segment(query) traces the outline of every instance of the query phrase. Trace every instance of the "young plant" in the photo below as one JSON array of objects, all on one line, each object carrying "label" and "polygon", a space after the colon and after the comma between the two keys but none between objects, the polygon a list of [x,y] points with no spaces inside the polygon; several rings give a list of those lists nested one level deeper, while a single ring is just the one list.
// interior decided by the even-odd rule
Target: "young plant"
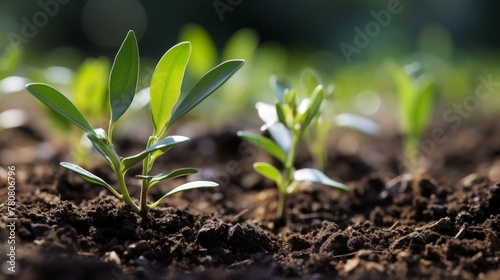
[{"label": "young plant", "polygon": [[[79,166],[68,162],[61,162],[62,166],[76,173],[84,179],[88,181],[105,187],[114,195],[129,205],[133,211],[145,215],[153,208],[159,205],[163,199],[175,193],[195,188],[216,187],[217,183],[206,181],[197,181],[184,184],[175,188],[154,202],[148,204],[147,197],[150,188],[163,180],[196,173],[196,168],[181,168],[165,174],[150,175],[155,160],[174,146],[190,139],[183,136],[167,136],[169,130],[177,120],[192,109],[217,89],[237,71],[243,64],[243,60],[232,60],[223,62],[205,74],[187,94],[179,101],[184,73],[191,51],[191,44],[187,42],[179,43],[166,52],[157,65],[152,78],[150,92],[150,110],[154,130],[153,135],[149,137],[145,150],[137,154],[126,157],[119,156],[115,150],[113,143],[113,129],[116,123],[129,107],[135,95],[138,77],[139,61],[137,42],[134,34],[131,30],[127,35],[113,63],[109,80],[109,101],[111,114],[107,134],[103,128],[92,128],[87,120],[71,101],[55,89],[45,84],[35,83],[27,85],[28,91],[43,103],[86,132],[87,136],[95,148],[106,160],[116,175],[120,191],[115,190],[112,186],[102,179]],[[142,161],[142,173],[134,176],[142,181],[139,205],[131,199],[125,181],[125,175],[132,167]]]},{"label": "young plant", "polygon": [[428,125],[432,115],[434,99],[434,86],[433,79],[427,74],[422,72],[420,64],[415,62],[402,68],[391,62],[390,67],[397,91],[400,123],[400,130],[403,137],[403,145],[404,163],[406,171],[410,173],[414,172],[418,164],[418,152],[420,140]]},{"label": "young plant", "polygon": [[[376,135],[379,131],[379,126],[371,120],[358,115],[347,113],[336,114],[333,108],[334,88],[333,85],[328,87],[324,95],[324,99],[317,115],[308,128],[304,138],[311,153],[314,163],[319,170],[324,171],[326,167],[327,157],[327,147],[328,135],[331,130],[336,127],[341,128],[348,128],[371,135]],[[313,69],[305,69],[301,75],[301,83],[306,92],[313,92],[316,87],[322,84],[318,74]],[[288,87],[283,81],[274,81],[275,87],[279,84],[282,84],[278,87]]]},{"label": "young plant", "polygon": [[260,135],[242,131],[238,131],[238,136],[249,142],[254,144],[262,149],[281,162],[283,166],[283,171],[281,172],[271,164],[263,162],[258,162],[253,165],[254,169],[262,175],[274,181],[278,187],[279,198],[277,212],[277,219],[283,218],[287,198],[301,181],[314,182],[342,190],[347,190],[346,186],[329,178],[319,170],[311,168],[307,168],[296,170],[294,166],[298,145],[308,127],[312,122],[316,121],[319,110],[324,97],[324,88],[319,84],[313,91],[310,98],[305,98],[298,106],[296,100],[296,90],[285,88],[278,84],[277,89],[277,94],[278,100],[275,106],[268,104],[259,102],[256,106],[260,117],[265,123],[262,129],[270,132],[271,139],[265,137]]}]

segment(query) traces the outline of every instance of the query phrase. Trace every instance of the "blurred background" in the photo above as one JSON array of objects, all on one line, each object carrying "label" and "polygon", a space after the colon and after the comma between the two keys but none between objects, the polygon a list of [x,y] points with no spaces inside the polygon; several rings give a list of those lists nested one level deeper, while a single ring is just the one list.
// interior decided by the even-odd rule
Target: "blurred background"
[{"label": "blurred background", "polygon": [[[399,54],[417,51],[421,32],[431,26],[441,26],[456,48],[472,51],[496,48],[500,42],[500,35],[497,31],[500,21],[497,15],[500,3],[491,0],[469,1],[464,0],[380,1],[337,1],[317,0],[312,3],[304,1],[223,0],[163,1],[114,0],[104,1],[41,0],[37,1],[1,1],[0,6],[0,34],[3,47],[8,43],[8,34],[12,32],[21,35],[25,19],[33,23],[45,23],[27,43],[23,44],[27,50],[41,54],[47,54],[57,48],[66,47],[75,48],[87,56],[113,55],[128,30],[133,29],[139,37],[142,54],[149,56],[161,56],[164,47],[177,42],[179,32],[186,23],[195,23],[204,27],[212,36],[219,49],[233,33],[242,28],[251,28],[259,34],[261,41],[276,41],[290,48],[309,48],[327,50],[338,54],[340,42],[352,42],[353,28],[357,26],[363,29],[366,23],[374,19],[370,12],[384,10],[392,2],[399,3],[402,11],[392,17],[391,21],[370,45],[369,49],[359,59],[369,57],[374,53]],[[45,8],[52,11],[45,21],[39,12]]]},{"label": "blurred background", "polygon": [[[188,116],[186,120],[197,120],[208,113],[209,128],[232,125],[251,116],[259,122],[253,105],[258,101],[274,102],[274,94],[269,85],[270,75],[281,76],[300,91],[300,75],[305,68],[313,68],[325,85],[334,92],[333,110],[337,112],[351,112],[372,118],[393,129],[397,122],[394,97],[394,83],[386,64],[389,59],[401,66],[417,61],[424,71],[432,75],[436,83],[436,112],[442,112],[472,96],[480,83],[479,77],[500,82],[500,31],[499,2],[491,0],[470,1],[462,0],[446,0],[330,1],[326,0],[306,1],[221,0],[163,1],[116,0],[40,0],[36,1],[1,1],[0,9],[0,113],[9,112],[0,117],[0,130],[28,123],[40,123],[40,127],[51,126],[37,117],[41,110],[38,105],[23,89],[27,82],[46,82],[59,89],[73,100],[83,99],[78,106],[84,111],[90,98],[77,97],[83,84],[92,84],[105,96],[109,68],[118,49],[128,30],[134,30],[138,38],[141,58],[141,74],[138,91],[147,88],[156,63],[168,49],[179,41],[188,40],[192,42],[193,51],[185,80],[185,88],[189,89],[203,74],[221,61],[233,58],[242,58],[246,60],[244,67],[222,88]],[[130,127],[150,129],[139,116],[147,117],[147,98],[139,94],[129,124],[136,120],[138,125],[128,125],[121,128],[126,132]],[[496,93],[472,115],[481,117],[496,112],[500,102],[496,88],[489,93]],[[106,125],[97,115],[94,123]]]}]

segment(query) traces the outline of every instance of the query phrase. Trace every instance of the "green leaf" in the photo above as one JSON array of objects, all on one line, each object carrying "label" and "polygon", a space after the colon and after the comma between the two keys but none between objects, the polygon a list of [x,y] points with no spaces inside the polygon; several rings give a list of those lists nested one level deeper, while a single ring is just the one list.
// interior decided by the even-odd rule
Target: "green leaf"
[{"label": "green leaf", "polygon": [[272,165],[268,163],[262,162],[258,162],[253,165],[254,169],[259,173],[265,177],[272,180],[279,186],[280,186],[282,181],[282,177],[280,171]]},{"label": "green leaf", "polygon": [[116,190],[102,179],[99,177],[86,170],[79,166],[71,163],[65,162],[61,162],[60,165],[65,168],[70,170],[76,173],[83,179],[89,182],[106,187],[107,189],[117,197],[121,199],[123,197]]},{"label": "green leaf", "polygon": [[279,160],[283,163],[285,163],[286,159],[286,157],[285,153],[281,150],[279,146],[270,139],[259,135],[243,131],[240,131],[236,134],[243,139],[257,146],[262,149],[268,153],[272,156]]},{"label": "green leaf", "polygon": [[29,83],[26,87],[29,92],[47,106],[54,110],[67,119],[85,131],[92,134],[95,132],[82,114],[68,98],[54,88],[45,84],[37,83]]},{"label": "green leaf", "polygon": [[277,97],[279,102],[282,104],[284,104],[284,98],[285,92],[288,88],[289,91],[291,88],[287,83],[282,80],[281,80],[276,76],[271,76],[270,78],[270,82],[271,88],[273,88]]},{"label": "green leaf", "polygon": [[137,43],[134,32],[133,31],[129,31],[116,56],[111,71],[109,84],[110,102],[112,116],[111,117],[111,123],[115,122],[126,112],[133,100],[136,90],[138,78],[139,66],[139,57]]},{"label": "green leaf", "polygon": [[324,96],[324,91],[322,86],[318,85],[315,89],[311,97],[311,102],[306,110],[302,116],[300,121],[301,129],[303,132],[318,113]]},{"label": "green leaf", "polygon": [[268,127],[274,124],[279,120],[277,115],[277,111],[275,106],[265,103],[261,102],[257,102],[255,106],[257,110],[258,114],[261,119],[265,124],[261,130],[265,130]]},{"label": "green leaf", "polygon": [[230,60],[222,63],[215,67],[205,74],[191,90],[186,95],[179,104],[172,115],[172,118],[169,124],[169,127],[182,116],[192,109],[216,90],[223,84],[243,65],[244,61],[242,60]]},{"label": "green leaf", "polygon": [[127,157],[122,160],[122,165],[125,171],[129,169],[137,163],[143,160],[147,156],[152,153],[156,151],[160,151],[165,152],[173,146],[187,141],[190,139],[183,136],[168,136],[160,141],[141,152],[133,156]]},{"label": "green leaf", "polygon": [[292,132],[282,123],[278,122],[268,127],[268,130],[271,137],[282,151],[283,151],[285,155],[288,155],[292,147]]},{"label": "green leaf", "polygon": [[72,86],[74,100],[74,104],[80,109],[82,113],[86,115],[90,123],[95,123],[100,121],[105,115],[107,118],[109,111],[108,84],[109,80],[110,64],[107,58],[98,58],[100,59],[89,58],[83,62],[77,71]]},{"label": "green leaf", "polygon": [[276,102],[275,108],[277,116],[278,116],[278,121],[280,122],[287,127],[287,123],[284,111],[284,109],[282,104],[278,102]]},{"label": "green leaf", "polygon": [[301,74],[300,80],[301,80],[302,85],[308,94],[309,93],[313,93],[317,86],[321,84],[321,82],[318,74],[312,69],[305,69]]},{"label": "green leaf", "polygon": [[352,114],[347,113],[343,113],[335,116],[335,124],[339,127],[343,127],[353,129],[367,134],[374,135],[378,134],[380,129],[379,125],[371,120],[367,118],[360,116]]},{"label": "green leaf", "polygon": [[94,129],[94,133],[87,133],[87,136],[92,143],[94,147],[107,161],[113,169],[116,169],[118,165],[118,156],[113,151],[112,145],[108,141],[108,137],[105,131],[101,128]]},{"label": "green leaf", "polygon": [[320,171],[316,169],[309,168],[305,168],[305,169],[296,170],[294,173],[294,179],[297,181],[304,181],[317,183],[336,188],[338,189],[347,191],[348,187],[345,185],[335,181],[329,178],[323,173]]},{"label": "green leaf", "polygon": [[191,44],[188,42],[182,42],[169,49],[162,57],[157,65],[153,74],[150,90],[150,106],[151,114],[154,126],[154,135],[159,136],[162,134],[171,117],[172,109],[177,102],[180,94],[182,82],[191,51]]},{"label": "green leaf", "polygon": [[148,206],[151,209],[157,206],[161,203],[161,201],[167,197],[176,193],[181,192],[188,190],[200,188],[210,188],[217,187],[220,185],[216,183],[209,181],[196,181],[192,182],[189,182],[175,188],[163,196],[154,203]]},{"label": "green leaf", "polygon": [[217,55],[217,50],[215,45],[213,41],[207,31],[200,26],[196,24],[188,24],[181,29],[180,36],[180,41],[187,41],[191,42],[192,46],[192,54],[187,68],[188,70],[196,80],[203,76],[212,66],[216,64],[218,60]]},{"label": "green leaf", "polygon": [[242,58],[246,60],[251,61],[258,46],[259,42],[258,34],[254,30],[247,28],[238,31],[233,34],[230,38],[226,44],[222,53],[222,59],[224,60],[233,59],[237,57]]},{"label": "green leaf", "polygon": [[150,180],[149,187],[150,187],[159,182],[164,180],[171,179],[183,176],[194,174],[198,172],[197,169],[190,167],[186,168],[183,168],[177,169],[165,175],[164,174],[160,174],[152,176],[148,176],[138,175],[134,176],[138,179],[148,179]]},{"label": "green leaf", "polygon": [[426,83],[422,85],[422,88],[419,92],[416,104],[414,104],[414,123],[412,131],[411,131],[414,138],[420,138],[424,131],[427,127],[432,115],[433,105],[434,91],[434,87],[432,81],[427,77],[428,79],[422,82]]},{"label": "green leaf", "polygon": [[398,98],[398,104],[400,123],[402,133],[406,134],[410,132],[410,128],[413,116],[412,115],[413,110],[412,107],[415,106],[415,95],[416,95],[413,83],[411,77],[400,67],[392,60],[388,62],[389,71],[391,71],[392,77],[396,86],[396,91]]}]

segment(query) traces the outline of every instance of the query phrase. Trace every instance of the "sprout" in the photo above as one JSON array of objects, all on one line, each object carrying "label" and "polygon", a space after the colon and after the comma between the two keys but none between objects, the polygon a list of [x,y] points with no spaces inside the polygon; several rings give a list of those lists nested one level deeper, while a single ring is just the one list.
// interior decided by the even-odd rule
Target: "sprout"
[{"label": "sprout", "polygon": [[403,137],[403,144],[404,164],[407,172],[414,172],[417,166],[419,143],[423,134],[427,128],[432,115],[434,99],[434,85],[433,80],[429,74],[422,72],[421,65],[416,62],[410,64],[402,68],[397,66],[394,62],[390,62],[389,66],[396,86],[400,123],[400,130]]},{"label": "sprout", "polygon": [[319,170],[310,168],[296,170],[294,166],[298,145],[309,125],[313,124],[318,121],[318,116],[324,97],[324,88],[320,85],[316,86],[312,91],[310,98],[305,98],[298,104],[296,90],[287,88],[284,84],[274,79],[274,83],[278,101],[276,102],[275,106],[259,102],[256,106],[260,117],[265,123],[262,129],[268,130],[271,138],[243,131],[238,131],[238,136],[262,149],[278,160],[283,164],[283,171],[279,170],[271,164],[263,162],[257,162],[253,166],[256,171],[265,177],[274,181],[278,189],[279,199],[276,217],[280,220],[284,215],[287,196],[292,193],[298,184],[303,181],[312,182],[321,184],[342,190],[347,190],[348,187],[329,178]]},{"label": "sprout", "polygon": [[[68,162],[61,162],[62,166],[74,172],[87,181],[105,187],[114,195],[129,205],[133,211],[145,215],[153,208],[159,205],[163,199],[175,193],[191,189],[218,186],[218,184],[210,181],[197,181],[187,183],[175,188],[152,203],[148,203],[147,198],[148,193],[152,186],[164,180],[192,174],[198,171],[193,168],[181,168],[166,174],[149,175],[156,159],[168,151],[174,146],[190,139],[183,136],[167,136],[169,129],[177,120],[192,109],[227,81],[243,64],[244,60],[229,60],[224,62],[207,72],[183,98],[179,100],[184,73],[191,51],[191,44],[187,42],[179,43],[166,52],[157,65],[152,78],[150,93],[150,108],[154,131],[153,135],[148,138],[146,149],[135,155],[124,157],[119,156],[114,149],[112,133],[115,124],[131,105],[136,92],[139,68],[139,56],[136,38],[134,33],[130,30],[117,54],[112,67],[109,79],[109,103],[111,116],[107,133],[104,129],[98,128],[94,129],[76,106],[62,94],[52,87],[45,84],[36,83],[28,84],[27,89],[35,97],[67,120],[85,131],[93,146],[106,160],[116,175],[119,186],[119,191],[102,179],[79,166]],[[125,180],[125,174],[134,166],[142,161],[142,173],[134,177],[142,181],[139,205],[131,199]]]}]

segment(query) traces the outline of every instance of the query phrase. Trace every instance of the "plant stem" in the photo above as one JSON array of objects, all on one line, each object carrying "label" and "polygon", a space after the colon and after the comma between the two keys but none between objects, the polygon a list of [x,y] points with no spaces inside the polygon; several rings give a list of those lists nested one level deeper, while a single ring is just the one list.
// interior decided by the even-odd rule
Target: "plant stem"
[{"label": "plant stem", "polygon": [[292,132],[292,144],[289,152],[286,159],[283,181],[279,190],[279,199],[276,217],[277,216],[278,220],[282,218],[285,212],[286,201],[288,194],[289,188],[292,184],[294,180],[294,164],[296,152],[298,145],[300,137],[300,131],[294,130]]},{"label": "plant stem", "polygon": [[287,196],[286,192],[279,191],[278,193],[279,197],[276,216],[277,219],[281,219],[283,216],[285,211]]},{"label": "plant stem", "polygon": [[403,162],[405,170],[407,173],[411,173],[415,171],[417,169],[418,163],[418,151],[419,141],[415,137],[407,136],[406,136],[404,140],[404,162]]},{"label": "plant stem", "polygon": [[[140,211],[141,215],[146,216],[149,211],[149,207],[147,203],[147,196],[149,189],[150,179],[143,178],[141,186],[140,203]],[[147,176],[150,170],[151,161],[152,157],[153,156],[149,155],[143,160],[142,174],[140,175]],[[156,143],[157,138],[153,136],[151,136],[148,141],[146,149],[150,147]]]},{"label": "plant stem", "polygon": [[135,204],[131,198],[126,185],[125,180],[125,176],[124,172],[119,169],[116,172],[117,177],[118,181],[122,194],[122,199],[129,205],[130,205],[134,212],[138,213],[142,212],[141,211],[140,207]]}]

